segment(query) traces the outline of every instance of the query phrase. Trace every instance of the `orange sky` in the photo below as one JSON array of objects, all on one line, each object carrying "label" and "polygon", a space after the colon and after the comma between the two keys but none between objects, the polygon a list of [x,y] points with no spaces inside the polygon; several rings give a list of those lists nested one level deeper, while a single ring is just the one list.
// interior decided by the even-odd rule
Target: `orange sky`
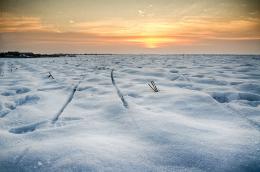
[{"label": "orange sky", "polygon": [[256,0],[221,0],[217,1],[209,0],[188,0],[184,1],[172,0],[110,0],[95,0],[97,1],[79,0],[72,1],[66,0],[47,0],[43,1],[37,0],[11,0],[7,1],[1,1],[0,32],[0,51],[29,51],[45,53],[65,52],[68,53],[231,53],[260,54],[260,3]]}]

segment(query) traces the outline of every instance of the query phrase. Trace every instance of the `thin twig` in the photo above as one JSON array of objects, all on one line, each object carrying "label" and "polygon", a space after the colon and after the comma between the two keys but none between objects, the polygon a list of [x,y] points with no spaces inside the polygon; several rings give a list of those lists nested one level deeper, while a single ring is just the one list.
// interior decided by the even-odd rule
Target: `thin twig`
[{"label": "thin twig", "polygon": [[49,72],[49,74],[48,78],[52,77],[50,78],[54,79],[53,75]]},{"label": "thin twig", "polygon": [[155,92],[159,92],[159,90],[155,84],[155,82],[153,81],[151,81],[151,86],[148,82],[148,84],[153,91]]}]

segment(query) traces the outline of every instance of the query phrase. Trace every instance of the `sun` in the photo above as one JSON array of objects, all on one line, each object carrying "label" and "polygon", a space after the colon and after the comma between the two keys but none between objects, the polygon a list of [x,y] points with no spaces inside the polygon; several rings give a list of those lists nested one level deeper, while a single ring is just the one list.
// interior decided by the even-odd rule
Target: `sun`
[{"label": "sun", "polygon": [[158,48],[163,46],[170,42],[174,42],[174,39],[172,38],[170,38],[166,36],[143,36],[145,37],[141,37],[134,39],[132,39],[129,41],[141,44],[143,47],[151,49]]},{"label": "sun", "polygon": [[152,49],[167,45],[167,44],[177,41],[171,36],[172,30],[172,26],[167,23],[159,22],[144,22],[141,26],[141,24],[136,27],[134,31],[135,32],[129,33],[130,36],[134,36],[128,39],[128,41],[137,43],[143,47]]},{"label": "sun", "polygon": [[144,38],[142,42],[143,42],[143,43],[146,48],[152,48],[150,49],[157,48],[159,46],[160,40],[159,42],[158,38],[148,37],[149,38]]},{"label": "sun", "polygon": [[173,42],[173,39],[172,39],[165,37],[148,37],[143,39],[143,43],[146,48],[157,48],[162,46],[167,43],[172,42]]}]

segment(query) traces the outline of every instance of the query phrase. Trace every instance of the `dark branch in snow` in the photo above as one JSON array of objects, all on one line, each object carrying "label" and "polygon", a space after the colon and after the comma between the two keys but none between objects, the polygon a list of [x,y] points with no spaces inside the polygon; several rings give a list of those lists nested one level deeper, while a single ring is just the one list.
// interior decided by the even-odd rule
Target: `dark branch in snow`
[{"label": "dark branch in snow", "polygon": [[54,79],[53,75],[49,72],[48,78],[50,78]]},{"label": "dark branch in snow", "polygon": [[150,85],[148,82],[148,84],[153,91],[155,92],[159,92],[159,90],[155,84],[154,80],[153,82],[152,80]]}]

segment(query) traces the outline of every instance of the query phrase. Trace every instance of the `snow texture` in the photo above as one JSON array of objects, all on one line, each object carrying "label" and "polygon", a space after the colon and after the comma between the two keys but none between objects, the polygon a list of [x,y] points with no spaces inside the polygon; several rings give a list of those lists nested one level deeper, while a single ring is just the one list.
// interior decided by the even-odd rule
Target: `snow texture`
[{"label": "snow texture", "polygon": [[[255,171],[260,171],[260,56],[216,55],[108,55],[82,56],[74,57],[21,59],[17,58],[8,59],[0,58],[0,171],[45,171],[125,171],[226,171],[230,172]],[[153,80],[160,92],[155,92],[147,85]]]}]

